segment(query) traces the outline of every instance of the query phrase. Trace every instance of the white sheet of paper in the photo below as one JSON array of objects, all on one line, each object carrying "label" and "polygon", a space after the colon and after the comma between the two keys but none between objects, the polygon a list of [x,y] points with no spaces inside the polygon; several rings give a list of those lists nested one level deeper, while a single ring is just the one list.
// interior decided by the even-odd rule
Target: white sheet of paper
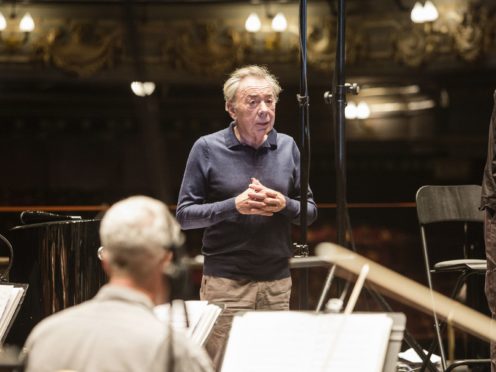
[{"label": "white sheet of paper", "polygon": [[0,285],[0,318],[4,316],[4,313],[7,306],[9,300],[12,294],[12,290],[14,289],[14,285]]},{"label": "white sheet of paper", "polygon": [[[12,319],[24,292],[24,288],[20,287],[15,287],[12,285],[0,285],[0,301],[2,309],[2,314],[0,318],[0,339],[3,337]],[[4,298],[7,296],[8,294],[8,298]]]},{"label": "white sheet of paper", "polygon": [[[196,325],[208,303],[207,301],[186,301],[186,307],[188,314],[188,320],[190,327]],[[186,320],[183,306],[181,301],[174,301],[173,305],[172,318],[172,326],[178,330],[186,328]],[[169,304],[162,304],[164,305],[159,305],[154,308],[154,312],[157,317],[161,320],[165,322],[169,321],[170,315],[171,317]]]},{"label": "white sheet of paper", "polygon": [[[172,327],[177,330],[182,331],[195,342],[201,345],[205,342],[212,329],[215,322],[222,310],[222,308],[214,304],[209,304],[208,301],[185,301],[188,315],[189,328],[186,328],[186,320],[182,301],[173,301],[172,320]],[[169,304],[155,306],[154,311],[157,317],[164,322],[168,322],[171,316]]]},{"label": "white sheet of paper", "polygon": [[227,346],[221,371],[226,372],[312,371],[381,372],[392,326],[392,319],[384,314],[317,314],[298,312],[254,312],[235,317]]}]

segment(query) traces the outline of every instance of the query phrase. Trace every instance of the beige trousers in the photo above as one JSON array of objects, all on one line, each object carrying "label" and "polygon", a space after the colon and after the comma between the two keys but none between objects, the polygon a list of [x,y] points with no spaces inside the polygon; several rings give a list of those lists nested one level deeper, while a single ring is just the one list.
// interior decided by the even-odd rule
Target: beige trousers
[{"label": "beige trousers", "polygon": [[206,343],[205,347],[214,364],[216,370],[220,369],[224,350],[226,345],[234,314],[239,311],[246,310],[289,310],[289,303],[291,291],[291,277],[278,280],[270,281],[233,280],[232,279],[203,275],[200,292],[200,299],[221,304],[224,304],[225,308],[214,327]]}]

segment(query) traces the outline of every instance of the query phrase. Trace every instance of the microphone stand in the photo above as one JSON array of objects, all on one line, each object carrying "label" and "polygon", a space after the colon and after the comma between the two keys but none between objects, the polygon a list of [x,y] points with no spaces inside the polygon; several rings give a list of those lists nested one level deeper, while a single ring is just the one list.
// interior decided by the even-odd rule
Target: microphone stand
[{"label": "microphone stand", "polygon": [[[359,89],[357,84],[345,84],[345,0],[338,0],[337,35],[335,65],[332,89],[332,93],[328,92],[324,92],[324,99],[326,103],[332,105],[334,121],[335,141],[336,194],[336,205],[337,243],[342,246],[346,246],[346,218],[347,214],[346,195],[346,182],[345,119],[344,112],[346,105],[346,93],[350,92],[358,95]],[[317,307],[317,311],[321,310],[324,299],[330,287],[334,272],[332,267],[327,277],[322,294]]]},{"label": "microphone stand", "polygon": [[[345,82],[345,0],[337,0],[338,5],[337,24],[337,33],[335,66],[332,89],[332,93],[325,92],[324,97],[325,103],[332,104],[335,127],[335,154],[336,176],[336,197],[337,209],[336,213],[337,231],[337,241],[339,245],[347,247],[345,233],[346,233],[347,217],[346,176],[346,156],[345,117],[344,113],[346,105],[346,93],[350,93],[356,95],[359,93],[359,87],[356,83],[350,84]],[[434,372],[435,368],[424,353],[421,346],[416,342],[408,331],[405,331],[405,340],[409,346],[413,348],[425,364]],[[379,304],[387,311],[393,311],[382,295],[373,289],[367,287],[367,289]],[[319,311],[325,297],[330,286],[334,273],[334,267],[331,267],[318,306],[317,311]],[[351,234],[351,224],[348,223],[350,232]]]},{"label": "microphone stand", "polygon": [[[300,166],[300,244],[295,243],[295,257],[306,257],[310,254],[307,242],[307,223],[309,171],[310,159],[310,144],[309,121],[309,101],[307,79],[307,52],[306,48],[307,30],[307,4],[306,0],[300,0],[299,6],[300,46],[300,92],[297,96],[297,100],[300,108],[301,134],[301,140],[300,151],[301,155]],[[308,309],[308,269],[304,268],[300,270],[299,281],[299,308],[304,310]]]}]

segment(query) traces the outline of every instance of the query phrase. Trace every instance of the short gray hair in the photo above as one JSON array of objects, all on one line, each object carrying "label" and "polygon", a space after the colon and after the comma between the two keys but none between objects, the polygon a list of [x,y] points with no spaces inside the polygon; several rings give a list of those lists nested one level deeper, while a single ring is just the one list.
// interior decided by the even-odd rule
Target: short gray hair
[{"label": "short gray hair", "polygon": [[282,89],[276,77],[272,74],[269,71],[266,67],[255,65],[250,65],[243,67],[239,68],[232,72],[229,77],[224,84],[223,89],[224,98],[226,104],[230,103],[234,98],[237,92],[240,83],[244,78],[249,77],[255,77],[259,78],[264,79],[270,84],[273,90],[276,101]]},{"label": "short gray hair", "polygon": [[152,267],[158,263],[164,256],[167,249],[173,246],[182,244],[184,239],[179,226],[167,208],[165,204],[158,200],[145,196],[133,196],[116,203],[106,212],[100,226],[100,237],[108,262],[113,269],[133,277],[136,281],[144,280]]}]

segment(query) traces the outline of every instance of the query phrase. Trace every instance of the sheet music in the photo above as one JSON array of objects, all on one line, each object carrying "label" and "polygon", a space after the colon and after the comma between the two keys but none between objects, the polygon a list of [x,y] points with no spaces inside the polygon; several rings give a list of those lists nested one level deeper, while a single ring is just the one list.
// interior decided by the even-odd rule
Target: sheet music
[{"label": "sheet music", "polygon": [[[208,304],[208,301],[186,301],[186,307],[188,314],[188,320],[190,327],[197,324],[201,316]],[[179,330],[186,330],[186,320],[183,306],[181,300],[173,300],[172,317],[172,325],[174,329]],[[162,304],[164,305],[159,305],[154,308],[154,312],[157,317],[164,322],[169,321],[170,317],[170,304]]]},{"label": "sheet music", "polygon": [[384,314],[319,314],[296,312],[258,312],[248,312],[235,318],[229,338],[221,371],[225,372],[238,371],[236,372],[312,371],[381,372],[393,321]]},{"label": "sheet music", "polygon": [[197,344],[202,345],[204,344],[212,329],[218,317],[222,311],[222,309],[220,306],[212,304],[207,304],[202,312],[200,317],[196,323],[197,324],[192,323],[189,330],[189,334],[192,340],[196,342]]},{"label": "sheet music", "polygon": [[[195,342],[203,346],[203,344],[210,333],[216,320],[223,309],[217,305],[208,303],[208,301],[185,301],[188,316],[189,328],[186,327],[186,320],[182,301],[173,301],[172,312],[172,327],[177,330],[183,331]],[[170,317],[170,308],[169,304],[165,304],[154,307],[154,312],[159,319],[165,322],[169,321]]]},{"label": "sheet music", "polygon": [[12,285],[0,285],[0,321],[3,316],[13,289],[15,287]]},{"label": "sheet music", "polygon": [[[11,321],[20,302],[25,290],[23,287],[16,287],[12,285],[0,285],[0,292],[2,293],[0,296],[1,305],[4,309],[0,318],[0,339],[3,339],[5,333]],[[2,302],[6,299],[6,303]],[[4,298],[7,296],[8,294],[8,298]]]}]

